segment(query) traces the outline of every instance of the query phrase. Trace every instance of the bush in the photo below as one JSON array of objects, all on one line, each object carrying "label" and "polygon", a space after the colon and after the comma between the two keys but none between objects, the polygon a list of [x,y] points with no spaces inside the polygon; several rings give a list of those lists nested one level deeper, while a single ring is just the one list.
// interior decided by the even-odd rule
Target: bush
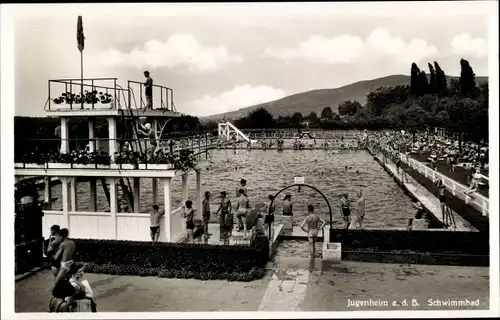
[{"label": "bush", "polygon": [[75,239],[78,251],[78,260],[87,262],[86,272],[119,275],[158,276],[164,278],[182,278],[187,279],[192,278],[204,280],[226,279],[230,281],[249,281],[264,277],[264,267],[268,260],[269,250],[267,237],[257,237],[250,246],[240,245],[219,245],[176,243],[158,243],[130,241]]},{"label": "bush", "polygon": [[415,252],[446,253],[453,252],[462,254],[479,255],[489,255],[489,233],[485,232],[432,231],[383,230],[344,230],[332,229],[330,232],[330,242],[338,242],[342,243],[342,250],[350,250],[369,249],[375,251],[411,250]]}]

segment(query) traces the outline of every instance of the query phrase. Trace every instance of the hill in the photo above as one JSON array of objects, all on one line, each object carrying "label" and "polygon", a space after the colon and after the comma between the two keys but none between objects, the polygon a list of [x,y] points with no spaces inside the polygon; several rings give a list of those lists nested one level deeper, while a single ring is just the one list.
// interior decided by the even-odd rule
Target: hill
[{"label": "hill", "polygon": [[[299,112],[306,115],[313,111],[319,115],[324,107],[330,106],[334,112],[337,112],[337,108],[340,103],[347,100],[355,100],[364,105],[366,101],[366,97],[368,93],[382,86],[410,85],[410,76],[404,75],[392,75],[386,77],[356,82],[339,88],[314,90],[288,96],[281,99],[239,109],[231,112],[204,117],[203,120],[218,120],[224,117],[227,119],[236,119],[246,115],[251,111],[259,107],[264,107],[275,116],[284,116],[295,112]],[[476,77],[476,83],[487,81],[488,77]],[[457,77],[447,76],[449,82],[452,79],[457,79]]]}]

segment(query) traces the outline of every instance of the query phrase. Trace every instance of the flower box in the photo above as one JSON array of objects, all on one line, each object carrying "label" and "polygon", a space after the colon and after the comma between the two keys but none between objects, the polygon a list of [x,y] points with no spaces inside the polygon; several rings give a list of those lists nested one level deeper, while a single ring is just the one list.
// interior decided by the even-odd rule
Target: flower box
[{"label": "flower box", "polygon": [[119,169],[119,165],[115,163],[113,163],[109,165],[109,168],[112,169]]},{"label": "flower box", "polygon": [[140,164],[139,163],[138,168],[142,170],[149,168],[149,165],[145,164]]},{"label": "flower box", "polygon": [[153,170],[167,170],[172,168],[172,164],[148,164],[147,168]]},{"label": "flower box", "polygon": [[97,168],[100,169],[110,169],[110,165],[97,164]]},{"label": "flower box", "polygon": [[118,165],[118,169],[123,170],[131,170],[135,169],[135,166],[132,164],[120,164],[122,165]]},{"label": "flower box", "polygon": [[73,168],[80,169],[90,169],[95,168],[95,165],[93,164],[73,164]]},{"label": "flower box", "polygon": [[27,163],[25,165],[26,168],[44,168],[45,166],[45,164],[28,163]]},{"label": "flower box", "polygon": [[67,163],[48,163],[47,165],[49,169],[67,169],[71,168],[71,164]]},{"label": "flower box", "polygon": [[23,168],[24,166],[24,164],[22,163],[15,163],[14,166],[16,168]]}]

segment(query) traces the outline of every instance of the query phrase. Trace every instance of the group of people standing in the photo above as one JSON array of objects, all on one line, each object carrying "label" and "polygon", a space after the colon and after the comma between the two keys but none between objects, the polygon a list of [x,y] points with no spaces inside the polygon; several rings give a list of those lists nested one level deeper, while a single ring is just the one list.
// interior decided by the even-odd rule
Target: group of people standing
[{"label": "group of people standing", "polygon": [[68,229],[64,228],[61,229],[59,225],[53,225],[50,230],[50,236],[48,242],[46,253],[50,262],[53,278],[52,293],[52,297],[49,303],[49,312],[96,312],[97,308],[92,290],[87,280],[83,279],[85,264],[80,262],[75,262],[76,246],[74,240],[70,239]]}]

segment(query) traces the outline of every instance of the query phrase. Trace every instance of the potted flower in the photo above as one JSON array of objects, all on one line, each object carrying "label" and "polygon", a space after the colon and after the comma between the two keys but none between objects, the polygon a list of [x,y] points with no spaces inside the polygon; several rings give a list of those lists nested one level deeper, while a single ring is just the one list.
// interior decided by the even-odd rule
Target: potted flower
[{"label": "potted flower", "polygon": [[72,152],[73,162],[73,168],[93,168],[95,167],[93,159],[94,158],[93,154],[83,150],[76,150]]},{"label": "potted flower", "polygon": [[156,155],[151,156],[151,157],[149,160],[147,154],[143,154],[138,157],[138,168],[142,170],[146,169],[148,168],[148,164],[151,162],[151,158],[154,158]]},{"label": "potted flower", "polygon": [[114,162],[118,165],[118,169],[133,170],[135,167],[133,163],[136,162],[133,157],[135,156],[130,152],[124,151],[120,153],[115,153]]},{"label": "potted flower", "polygon": [[150,163],[148,165],[148,169],[159,170],[168,170],[173,168],[174,166],[173,164],[175,160],[175,156],[169,153],[166,153],[162,151],[159,151],[155,156],[150,159]]},{"label": "potted flower", "polygon": [[190,169],[194,169],[197,170],[197,164],[196,159],[192,150],[185,149],[181,149],[178,154],[177,153],[174,157],[173,164],[173,168],[177,171],[186,172],[190,170]]},{"label": "potted flower", "polygon": [[21,167],[30,168],[44,168],[45,159],[44,154],[37,152],[33,151],[33,152],[26,153],[23,157]]},{"label": "potted flower", "polygon": [[49,169],[67,169],[71,167],[72,159],[71,155],[69,154],[56,152],[48,155],[47,165]]}]

